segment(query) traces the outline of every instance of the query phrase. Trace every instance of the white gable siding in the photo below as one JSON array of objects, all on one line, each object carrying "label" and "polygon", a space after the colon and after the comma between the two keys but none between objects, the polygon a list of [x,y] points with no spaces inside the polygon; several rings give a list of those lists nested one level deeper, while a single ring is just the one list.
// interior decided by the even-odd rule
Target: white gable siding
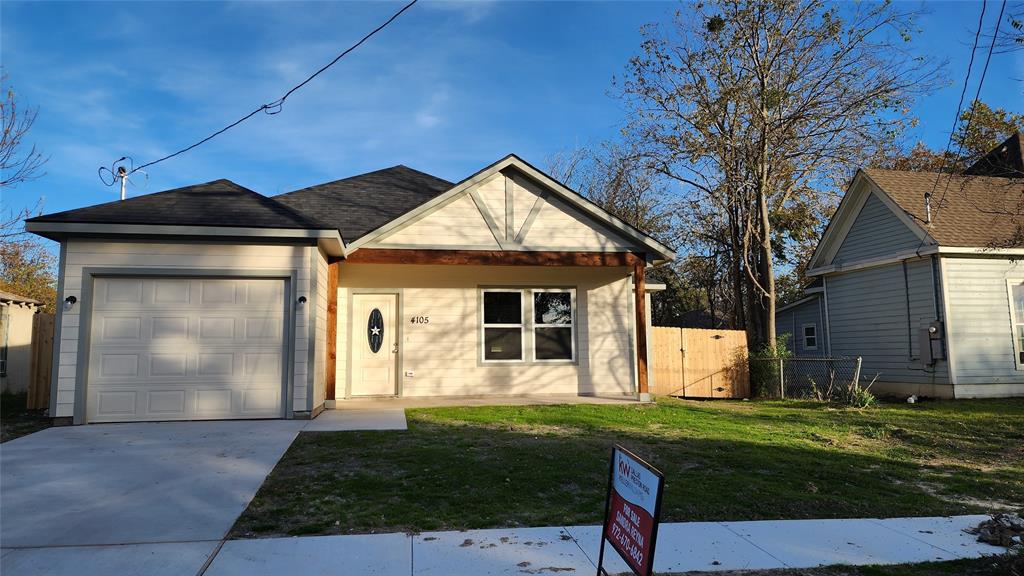
[{"label": "white gable siding", "polygon": [[[347,318],[348,301],[354,293],[393,291],[400,294],[401,367],[398,375],[403,396],[554,394],[581,394],[621,395],[635,393],[631,320],[633,311],[627,268],[416,266],[361,265],[341,263],[339,281],[339,319],[337,397],[343,399],[347,386],[347,344],[352,322]],[[521,363],[505,364],[484,364],[480,362],[479,297],[481,286],[570,287],[577,288],[577,363],[548,364]],[[428,316],[430,324],[411,324],[411,316]]]},{"label": "white gable siding", "polygon": [[[951,396],[946,361],[939,361],[933,368],[920,363],[917,341],[919,329],[935,319],[934,298],[930,258],[908,262],[906,279],[900,263],[827,276],[826,280],[832,356],[863,357],[862,376],[869,381],[877,375],[879,390],[898,393]],[[908,318],[908,299],[910,303],[910,313]]]},{"label": "white gable siding", "polygon": [[372,244],[381,247],[438,247],[496,250],[499,246],[477,207],[470,196],[464,195],[405,227]]},{"label": "white gable siding", "polygon": [[[370,243],[367,247],[396,248],[443,248],[489,250],[503,249],[538,251],[627,251],[636,247],[633,243],[587,216],[579,210],[557,199],[553,192],[540,201],[540,209],[531,220],[530,215],[544,191],[540,186],[518,174],[511,179],[505,173],[498,173],[465,191],[462,195],[427,214],[414,219],[408,224]],[[510,186],[511,202],[507,202],[506,186]],[[488,224],[489,219],[494,225],[494,231]],[[521,244],[514,242],[520,236]]]},{"label": "white gable siding", "polygon": [[871,193],[854,222],[833,260],[834,264],[850,263],[913,250],[920,245],[920,240],[888,207],[876,194]]},{"label": "white gable siding", "polygon": [[1015,262],[1007,259],[943,258],[944,286],[949,299],[948,306],[950,316],[948,330],[952,345],[957,397],[979,397],[1014,394],[1024,396],[1024,371],[1017,370],[1014,359],[1008,282],[1024,282],[1024,262]]},{"label": "white gable siding", "polygon": [[[74,415],[74,408],[79,348],[79,335],[83,274],[83,268],[131,268],[143,271],[147,268],[180,269],[183,276],[188,276],[191,270],[250,270],[267,269],[296,271],[297,283],[292,297],[310,296],[310,253],[313,249],[305,246],[210,244],[188,243],[153,243],[71,240],[67,244],[63,291],[58,296],[59,303],[69,296],[75,296],[80,302],[68,310],[62,311],[60,336],[57,372],[56,417],[70,417]],[[295,410],[304,410],[307,403],[308,311],[316,311],[315,305],[296,310],[294,337],[295,343],[293,402]]]}]

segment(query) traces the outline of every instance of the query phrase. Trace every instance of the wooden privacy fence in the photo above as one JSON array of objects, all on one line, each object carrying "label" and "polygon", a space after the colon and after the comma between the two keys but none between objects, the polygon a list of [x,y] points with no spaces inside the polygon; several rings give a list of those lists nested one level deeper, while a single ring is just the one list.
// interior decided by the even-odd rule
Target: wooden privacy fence
[{"label": "wooden privacy fence", "polygon": [[722,330],[658,327],[654,327],[652,335],[652,378],[651,393],[658,395],[667,395],[694,398],[744,398],[750,396],[748,357],[746,333],[740,330]]},{"label": "wooden privacy fence", "polygon": [[32,344],[26,407],[30,409],[45,409],[49,406],[54,332],[54,314],[36,313],[33,318]]}]

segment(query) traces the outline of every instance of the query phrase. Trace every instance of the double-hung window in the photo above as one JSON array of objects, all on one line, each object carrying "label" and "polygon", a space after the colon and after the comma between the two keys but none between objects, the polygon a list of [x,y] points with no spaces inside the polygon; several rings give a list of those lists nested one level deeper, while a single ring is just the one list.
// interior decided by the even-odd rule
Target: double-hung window
[{"label": "double-hung window", "polygon": [[1015,362],[1017,369],[1024,370],[1024,283],[1014,281],[1010,281],[1008,284],[1011,307],[1011,321],[1012,337],[1014,349]]},{"label": "double-hung window", "polygon": [[482,361],[486,363],[515,362],[575,362],[575,291],[571,289],[521,289],[489,288],[482,291]]},{"label": "double-hung window", "polygon": [[483,292],[483,360],[493,362],[524,361],[524,336],[525,328],[522,291],[516,290],[488,289]]},{"label": "double-hung window", "polygon": [[817,350],[817,343],[816,324],[806,324],[802,326],[803,334],[803,350]]}]

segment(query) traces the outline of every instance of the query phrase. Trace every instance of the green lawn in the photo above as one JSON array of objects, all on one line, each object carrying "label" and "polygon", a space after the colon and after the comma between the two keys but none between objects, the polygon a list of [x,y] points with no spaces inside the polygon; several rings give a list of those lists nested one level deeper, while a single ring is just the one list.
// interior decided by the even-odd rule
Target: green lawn
[{"label": "green lawn", "polygon": [[2,393],[0,397],[0,442],[5,442],[52,426],[52,420],[43,415],[44,410],[30,410],[26,409],[27,394],[18,394]]},{"label": "green lawn", "polygon": [[409,410],[409,432],[303,433],[284,456],[233,529],[233,537],[429,530],[600,523],[611,447],[617,441],[640,454],[667,474],[662,521],[728,520],[936,515],[989,512],[997,506],[1020,506],[1024,501],[1024,399],[886,404],[868,410],[836,409],[815,403],[788,401],[698,402],[667,399],[652,405],[597,405],[446,408]]}]

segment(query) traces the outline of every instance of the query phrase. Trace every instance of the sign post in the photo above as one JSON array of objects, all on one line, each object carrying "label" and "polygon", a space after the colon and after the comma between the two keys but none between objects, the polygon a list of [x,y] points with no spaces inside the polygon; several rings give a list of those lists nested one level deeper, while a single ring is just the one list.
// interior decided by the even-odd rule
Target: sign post
[{"label": "sign post", "polygon": [[597,576],[607,576],[608,572],[603,567],[605,544],[610,544],[637,576],[651,576],[660,516],[664,477],[661,472],[621,446],[615,445],[612,450],[605,514],[600,545]]}]

